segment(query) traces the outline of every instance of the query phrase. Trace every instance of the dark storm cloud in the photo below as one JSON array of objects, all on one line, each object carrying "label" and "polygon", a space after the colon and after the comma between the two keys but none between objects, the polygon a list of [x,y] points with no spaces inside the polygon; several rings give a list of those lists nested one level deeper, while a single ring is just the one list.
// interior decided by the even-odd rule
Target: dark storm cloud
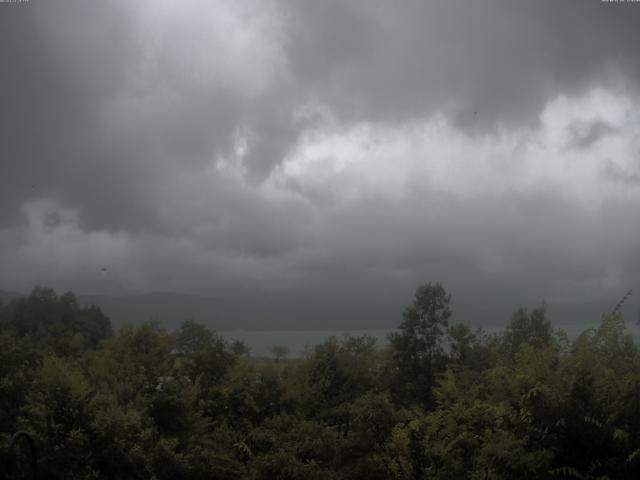
[{"label": "dark storm cloud", "polygon": [[582,149],[591,147],[592,145],[608,135],[613,133],[616,131],[609,124],[601,120],[596,120],[588,122],[575,122],[569,126],[569,134],[570,138],[568,143],[568,147]]},{"label": "dark storm cloud", "polygon": [[289,2],[294,14],[292,40],[287,44],[293,71],[302,83],[310,85],[314,93],[347,117],[395,119],[425,116],[434,111],[443,111],[454,117],[458,124],[468,128],[489,127],[501,122],[508,124],[535,121],[541,108],[548,98],[561,92],[574,92],[607,75],[606,69],[620,70],[636,81],[640,66],[636,46],[640,40],[640,10],[633,5],[612,6],[598,1],[518,1],[494,0],[473,2],[436,0],[403,2],[402,6],[380,1],[342,2]]},{"label": "dark storm cloud", "polygon": [[[112,1],[94,5],[72,0],[55,2],[34,2],[26,8],[4,8],[0,17],[3,73],[0,83],[3,152],[2,159],[3,185],[0,201],[2,207],[1,223],[15,222],[18,205],[29,199],[50,196],[82,208],[82,218],[88,228],[138,229],[166,227],[157,214],[158,197],[174,172],[171,165],[199,169],[232,150],[234,132],[240,128],[256,129],[254,151],[262,152],[272,165],[282,157],[287,148],[279,138],[292,139],[288,116],[282,110],[289,100],[273,99],[268,95],[249,100],[229,85],[210,85],[197,79],[199,73],[189,65],[189,44],[182,50],[174,48],[183,40],[172,37],[180,31],[142,32],[130,2]],[[256,169],[261,171],[266,160],[254,152]],[[212,51],[211,62],[217,61],[216,52]],[[151,7],[145,15],[154,15]],[[155,33],[159,38],[149,40]],[[249,64],[252,59],[241,59]]]},{"label": "dark storm cloud", "polygon": [[[245,164],[258,182],[287,154],[305,125],[292,119],[295,108],[306,101],[325,103],[336,114],[348,120],[405,120],[443,111],[464,127],[475,128],[535,121],[542,105],[553,95],[585,87],[609,66],[637,78],[640,9],[589,2],[514,1],[462,2],[409,2],[400,8],[385,2],[286,2],[281,7],[286,19],[282,42],[287,61],[279,67],[286,70],[277,86],[249,99],[229,87],[195,81],[191,64],[204,61],[189,57],[191,50],[174,47],[188,31],[160,31],[155,42],[148,42],[128,2],[115,1],[96,4],[69,0],[54,2],[36,1],[24,8],[3,7],[0,34],[3,68],[1,81],[4,183],[0,200],[3,224],[15,219],[16,207],[26,199],[49,194],[83,208],[83,219],[89,227],[125,228],[158,227],[155,195],[170,178],[167,164],[178,161],[182,167],[201,168],[217,155],[229,153],[236,129],[248,129],[251,143]],[[142,15],[154,15],[152,3]],[[184,4],[185,9],[203,7],[197,4]],[[600,132],[591,130],[580,142]],[[250,68],[253,58],[241,58]],[[114,104],[122,110],[113,118]]]},{"label": "dark storm cloud", "polygon": [[[497,291],[504,296],[573,294],[585,286],[613,288],[639,279],[629,268],[638,252],[632,240],[638,232],[610,206],[625,201],[637,207],[638,164],[633,155],[636,120],[631,113],[618,115],[607,101],[589,100],[592,89],[609,89],[630,102],[636,102],[640,63],[640,6],[596,1],[407,1],[399,5],[381,1],[331,1],[217,2],[34,0],[26,4],[0,4],[0,245],[9,268],[0,281],[21,286],[39,282],[94,289],[117,288],[222,291],[237,296],[248,290],[365,298],[371,292],[397,300],[421,280],[443,280],[469,297]],[[600,235],[604,226],[622,231],[617,244]],[[557,98],[566,98],[574,110],[566,113],[562,105],[546,110]],[[110,274],[94,277],[106,263]],[[633,113],[634,105],[614,108]]]},{"label": "dark storm cloud", "polygon": [[[65,188],[76,170],[73,166],[81,161],[96,162],[90,158],[83,158],[83,144],[93,141],[96,117],[104,99],[118,91],[123,85],[123,78],[129,65],[127,17],[112,6],[102,3],[91,6],[84,1],[55,6],[50,2],[35,2],[27,6],[3,8],[0,17],[0,57],[2,61],[2,74],[0,78],[0,91],[2,144],[2,187],[0,191],[0,218],[3,224],[14,219],[19,205],[26,199],[54,193]],[[100,22],[92,26],[89,20],[98,17]]]}]

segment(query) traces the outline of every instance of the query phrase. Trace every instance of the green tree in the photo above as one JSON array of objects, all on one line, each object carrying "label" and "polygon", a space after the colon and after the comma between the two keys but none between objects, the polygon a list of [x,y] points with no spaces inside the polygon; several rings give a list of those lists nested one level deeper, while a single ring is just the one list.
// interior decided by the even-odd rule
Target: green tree
[{"label": "green tree", "polygon": [[35,287],[29,296],[11,301],[2,308],[3,313],[0,317],[0,329],[13,331],[18,336],[27,336],[61,356],[76,356],[89,349],[95,349],[101,341],[112,335],[110,320],[95,306],[81,307],[73,293],[69,292],[59,296],[51,288]]},{"label": "green tree", "polygon": [[246,344],[243,340],[236,339],[231,342],[230,351],[237,357],[246,356],[250,356],[251,350]]},{"label": "green tree", "polygon": [[270,351],[275,358],[276,362],[278,362],[289,355],[289,348],[283,345],[274,345],[270,350]]},{"label": "green tree", "polygon": [[449,351],[448,354],[450,360],[455,366],[470,368],[476,370],[483,370],[490,367],[495,361],[495,345],[496,341],[495,337],[488,336],[480,329],[474,332],[468,325],[458,323],[451,326],[447,329]]},{"label": "green tree", "polygon": [[451,297],[440,283],[433,284],[429,283],[417,287],[413,303],[405,309],[399,331],[390,334],[389,338],[395,369],[393,389],[398,399],[404,403],[420,404],[431,409],[434,405],[434,401],[432,391],[436,381],[436,375],[444,369],[445,361],[443,345],[443,336],[451,315],[450,304]]},{"label": "green tree", "polygon": [[176,335],[176,344],[173,353],[177,360],[178,369],[181,374],[185,375],[193,382],[197,381],[205,390],[219,384],[228,370],[235,361],[235,356],[229,349],[223,337],[211,331],[203,325],[193,321],[186,321],[179,328]]},{"label": "green tree", "polygon": [[503,339],[504,345],[508,353],[513,356],[517,352],[521,345],[527,344],[537,348],[546,346],[550,344],[552,339],[552,334],[551,325],[546,313],[546,305],[544,304],[530,311],[524,308],[516,310],[506,328]]},{"label": "green tree", "polygon": [[91,445],[91,426],[93,413],[90,406],[92,397],[91,387],[77,367],[69,360],[48,356],[36,376],[21,414],[22,428],[33,434],[40,444],[39,450],[43,453],[41,460],[43,465],[49,470],[57,474],[62,478],[90,478],[94,469]]},{"label": "green tree", "polygon": [[10,435],[18,429],[17,420],[20,412],[32,387],[32,383],[42,363],[42,352],[28,338],[20,337],[8,332],[0,332],[0,431]]}]

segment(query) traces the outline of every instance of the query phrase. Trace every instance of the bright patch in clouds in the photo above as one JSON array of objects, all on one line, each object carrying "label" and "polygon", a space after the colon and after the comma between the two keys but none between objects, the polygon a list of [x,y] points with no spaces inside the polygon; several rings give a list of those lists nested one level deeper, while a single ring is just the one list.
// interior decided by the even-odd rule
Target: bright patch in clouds
[{"label": "bright patch in clouds", "polygon": [[[300,141],[269,179],[269,183],[280,189],[288,189],[313,198],[329,194],[337,202],[360,196],[410,196],[413,190],[435,190],[465,198],[551,189],[589,209],[598,208],[607,198],[621,194],[627,196],[632,185],[622,185],[606,174],[613,164],[620,171],[637,172],[638,139],[640,135],[640,122],[637,103],[628,95],[596,88],[584,96],[569,98],[562,96],[550,101],[541,113],[539,127],[515,130],[503,129],[498,134],[478,135],[467,134],[455,128],[441,115],[406,124],[377,124],[366,122],[354,125],[340,125],[333,121],[325,121],[303,135]],[[578,146],[589,135],[593,136],[585,147]],[[604,125],[600,136],[594,126]]]},{"label": "bright patch in clouds", "polygon": [[270,1],[262,2],[211,1],[196,0],[186,9],[184,2],[143,0],[135,3],[135,18],[140,43],[144,53],[140,80],[144,89],[146,82],[158,82],[160,86],[184,88],[229,89],[239,93],[247,99],[255,98],[262,94],[268,86],[286,70],[286,61],[282,47],[284,26],[281,13],[277,5]]},{"label": "bright patch in clouds", "polygon": [[[260,184],[251,183],[241,162],[251,144],[238,132],[232,157],[218,159],[205,173],[182,174],[164,193],[168,203],[159,209],[176,227],[172,235],[82,230],[78,212],[53,201],[39,200],[24,204],[22,242],[16,254],[2,260],[19,273],[19,265],[29,264],[29,273],[55,283],[53,272],[61,272],[95,289],[207,291],[201,285],[224,292],[242,284],[269,291],[312,287],[331,295],[340,295],[341,280],[328,287],[319,272],[345,268],[366,285],[368,281],[410,283],[432,273],[464,290],[488,274],[498,282],[521,282],[523,291],[533,282],[538,292],[550,285],[563,293],[621,287],[631,274],[624,264],[636,251],[637,226],[616,231],[616,255],[601,255],[611,238],[601,220],[620,202],[640,207],[640,185],[619,180],[608,173],[614,164],[619,172],[634,172],[640,124],[634,121],[636,103],[629,95],[598,89],[580,97],[558,97],[545,106],[536,129],[502,130],[499,134],[472,135],[459,131],[440,115],[408,124],[361,123],[347,126],[326,118],[305,132],[283,162]],[[597,121],[608,126],[603,133],[581,146],[575,146]],[[95,277],[102,265],[110,265],[110,277]],[[6,229],[0,236],[5,245],[17,232]],[[16,281],[26,287],[30,279],[13,274]],[[193,279],[188,282],[175,274],[181,272]],[[251,241],[261,237],[260,247]]]}]

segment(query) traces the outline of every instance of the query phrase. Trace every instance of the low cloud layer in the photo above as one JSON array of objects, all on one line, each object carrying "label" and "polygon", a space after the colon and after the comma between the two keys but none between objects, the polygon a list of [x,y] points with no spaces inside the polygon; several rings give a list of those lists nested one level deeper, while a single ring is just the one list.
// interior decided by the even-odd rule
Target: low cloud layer
[{"label": "low cloud layer", "polygon": [[410,2],[399,8],[385,2],[164,2],[32,2],[0,5],[0,103],[0,265],[0,290],[27,290],[36,283],[88,293],[178,291],[238,299],[259,297],[366,301],[367,297],[403,304],[418,282],[443,281],[465,311],[475,304],[525,303],[541,299],[571,302],[611,298],[611,302],[639,281],[640,129],[637,46],[640,5],[590,2]]}]

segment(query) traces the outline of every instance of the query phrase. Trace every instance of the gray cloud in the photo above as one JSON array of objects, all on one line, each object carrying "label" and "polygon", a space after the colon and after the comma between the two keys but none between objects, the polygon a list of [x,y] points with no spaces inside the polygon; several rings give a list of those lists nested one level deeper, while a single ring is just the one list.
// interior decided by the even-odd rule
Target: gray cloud
[{"label": "gray cloud", "polygon": [[[640,6],[592,1],[411,1],[399,6],[380,1],[168,2],[33,0],[26,4],[0,4],[0,258],[11,267],[0,274],[0,288],[16,289],[40,282],[93,291],[173,290],[241,296],[246,293],[364,299],[372,292],[395,303],[422,280],[443,280],[465,298],[486,297],[489,303],[505,298],[579,298],[623,290],[639,279],[630,266],[637,264],[636,231],[629,220],[638,204],[637,93]],[[108,263],[110,275],[95,274]]]},{"label": "gray cloud", "polygon": [[568,143],[568,147],[582,149],[588,148],[603,138],[615,132],[615,129],[605,122],[600,120],[594,120],[589,122],[579,121],[572,124],[568,127],[570,139]]},{"label": "gray cloud", "polygon": [[609,159],[604,165],[604,172],[607,177],[616,182],[632,186],[640,186],[640,173],[636,167],[635,171],[621,166]]},{"label": "gray cloud", "polygon": [[310,84],[314,94],[348,117],[398,119],[428,115],[434,111],[444,111],[466,128],[488,128],[499,122],[509,124],[536,121],[540,109],[549,97],[560,92],[575,92],[619,70],[636,79],[639,65],[634,45],[640,40],[636,26],[640,15],[640,10],[629,5],[613,7],[599,2],[510,1],[498,0],[467,2],[437,0],[428,2],[405,2],[402,8],[384,2],[293,2],[294,17],[293,36],[288,46],[293,71],[303,83]]}]

